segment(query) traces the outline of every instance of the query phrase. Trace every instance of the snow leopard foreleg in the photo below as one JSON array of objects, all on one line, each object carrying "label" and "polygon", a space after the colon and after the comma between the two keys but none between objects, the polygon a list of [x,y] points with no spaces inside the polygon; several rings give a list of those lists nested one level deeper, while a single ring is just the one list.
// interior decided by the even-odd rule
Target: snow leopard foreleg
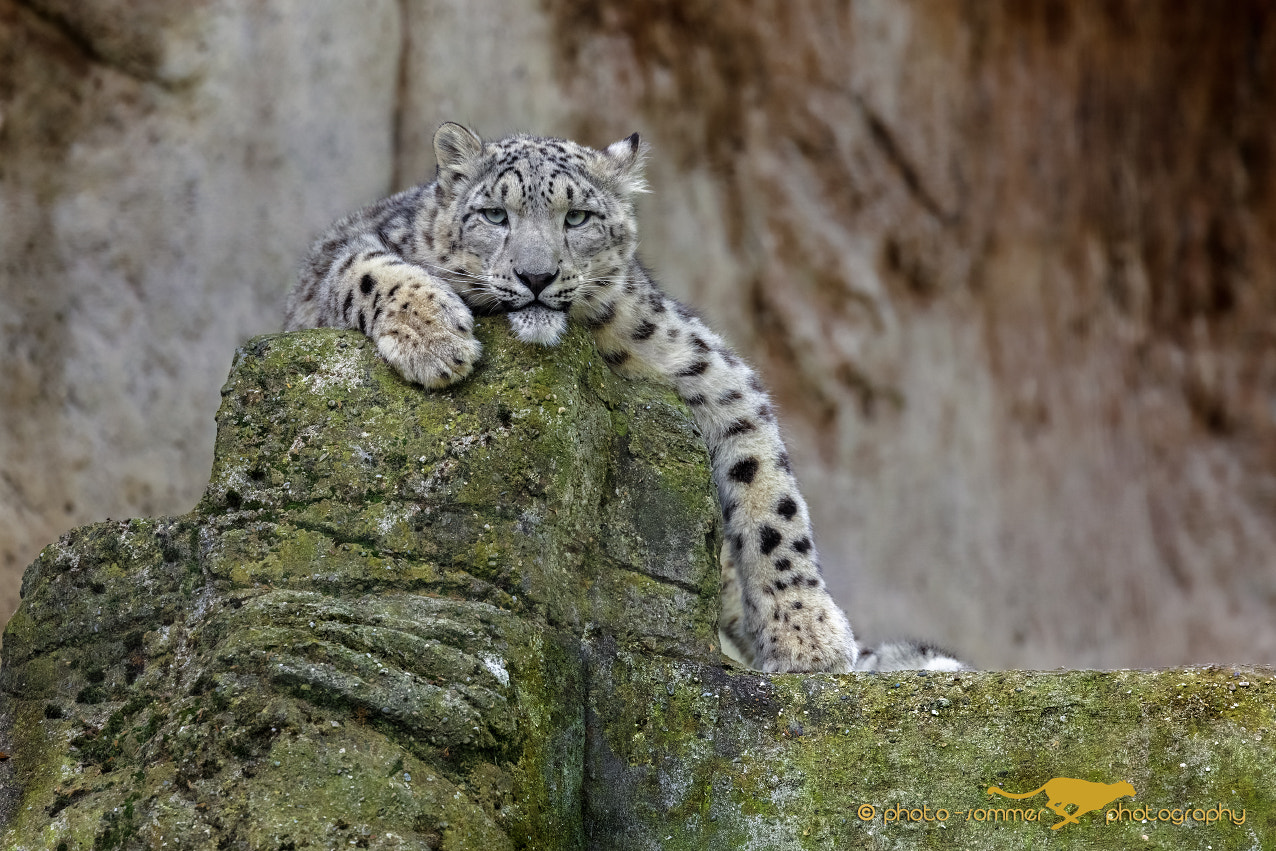
[{"label": "snow leopard foreleg", "polygon": [[[765,671],[850,671],[858,651],[846,617],[825,589],[813,540],[807,506],[798,489],[769,398],[754,371],[691,311],[650,285],[601,304],[591,321],[603,358],[621,374],[655,375],[672,384],[691,410],[708,444],[714,478],[723,508],[728,563],[724,572],[727,595],[739,594],[738,608],[727,598],[723,631],[741,646],[751,664]],[[733,567],[736,588],[730,587]]]},{"label": "snow leopard foreleg", "polygon": [[[289,301],[284,330],[321,326],[357,329],[374,341],[381,355],[404,377],[431,389],[444,387],[469,375],[481,353],[481,346],[473,336],[473,315],[465,302],[431,271],[405,259],[384,226],[378,227],[375,221],[344,221],[334,228],[334,234],[315,243]],[[348,234],[352,224],[359,228]]]}]

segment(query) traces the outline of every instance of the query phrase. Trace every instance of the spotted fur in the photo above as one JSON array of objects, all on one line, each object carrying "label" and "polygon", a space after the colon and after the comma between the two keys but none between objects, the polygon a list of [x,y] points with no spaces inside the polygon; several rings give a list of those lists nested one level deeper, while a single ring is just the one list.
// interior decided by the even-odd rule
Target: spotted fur
[{"label": "spotted fur", "polygon": [[938,672],[951,672],[965,670],[969,667],[950,652],[931,643],[905,640],[884,642],[873,647],[863,649],[856,663],[856,670],[868,672],[885,672],[906,669],[917,669]]},{"label": "spotted fur", "polygon": [[472,312],[505,312],[517,336],[528,342],[554,346],[570,319],[591,329],[603,360],[620,375],[654,377],[672,385],[690,408],[708,444],[726,527],[721,632],[749,663],[766,671],[849,671],[859,652],[847,619],[825,589],[805,503],[795,481],[770,402],[757,376],[697,315],[664,293],[636,257],[637,229],[633,197],[644,190],[642,161],[645,151],[636,134],[599,151],[569,141],[520,135],[487,143],[461,125],[444,124],[433,139],[439,168],[434,182],[404,191],[341,220],[312,247],[288,303],[286,329],[320,326],[358,328],[375,341],[381,354],[405,377],[434,389],[466,377],[481,353],[472,333]]}]

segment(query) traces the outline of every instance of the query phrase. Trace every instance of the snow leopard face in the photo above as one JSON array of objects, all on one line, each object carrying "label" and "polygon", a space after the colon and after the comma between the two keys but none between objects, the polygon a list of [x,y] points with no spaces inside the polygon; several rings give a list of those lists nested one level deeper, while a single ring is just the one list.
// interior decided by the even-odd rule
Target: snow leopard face
[{"label": "snow leopard face", "polygon": [[434,222],[433,241],[439,266],[451,272],[451,285],[474,311],[508,314],[515,333],[526,342],[550,345],[557,343],[570,317],[588,321],[607,308],[607,292],[621,285],[637,246],[633,195],[644,190],[641,170],[643,149],[636,134],[599,151],[565,140],[518,136],[487,144],[461,125],[445,124],[436,135],[438,214]]}]

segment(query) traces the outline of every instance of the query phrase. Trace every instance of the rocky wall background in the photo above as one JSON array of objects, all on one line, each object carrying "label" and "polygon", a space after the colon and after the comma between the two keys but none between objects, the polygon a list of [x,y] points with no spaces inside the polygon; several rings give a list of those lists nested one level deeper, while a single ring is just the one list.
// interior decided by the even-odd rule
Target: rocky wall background
[{"label": "rocky wall background", "polygon": [[440,120],[464,120],[491,137],[518,128],[604,144],[637,129],[654,145],[643,233],[645,255],[672,291],[696,304],[762,369],[778,398],[834,588],[864,636],[917,633],[944,638],[987,667],[1132,666],[1276,660],[1276,16],[1260,1],[1211,7],[1149,2],[680,2],[223,0],[0,0],[0,565],[7,616],[24,566],[61,531],[89,520],[188,511],[211,465],[214,412],[235,344],[277,326],[292,267],[312,235],[338,214],[431,174],[430,136]]}]

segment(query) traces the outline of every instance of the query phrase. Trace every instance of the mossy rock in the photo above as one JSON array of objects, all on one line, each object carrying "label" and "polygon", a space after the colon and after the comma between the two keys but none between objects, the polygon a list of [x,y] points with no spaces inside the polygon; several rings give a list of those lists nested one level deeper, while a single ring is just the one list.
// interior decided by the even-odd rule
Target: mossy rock
[{"label": "mossy rock", "polygon": [[[24,577],[23,604],[6,629],[0,675],[0,840],[5,848],[91,849],[512,848],[1259,848],[1276,836],[1273,672],[1225,668],[1186,671],[767,676],[727,666],[716,653],[718,511],[703,445],[685,409],[666,388],[616,379],[579,330],[553,350],[523,346],[493,319],[478,325],[486,355],[477,373],[453,389],[430,393],[400,381],[360,335],[326,330],[262,337],[241,348],[224,392],[212,478],[200,506],[184,517],[100,523],[73,531],[43,552]],[[1132,783],[1138,795],[1114,801],[1117,823],[1094,811],[1059,826],[1043,794],[1022,802],[988,795],[990,784],[1027,792],[1053,777]],[[1161,809],[1187,817],[1155,822]],[[1154,820],[1127,817],[1146,805]]]}]

